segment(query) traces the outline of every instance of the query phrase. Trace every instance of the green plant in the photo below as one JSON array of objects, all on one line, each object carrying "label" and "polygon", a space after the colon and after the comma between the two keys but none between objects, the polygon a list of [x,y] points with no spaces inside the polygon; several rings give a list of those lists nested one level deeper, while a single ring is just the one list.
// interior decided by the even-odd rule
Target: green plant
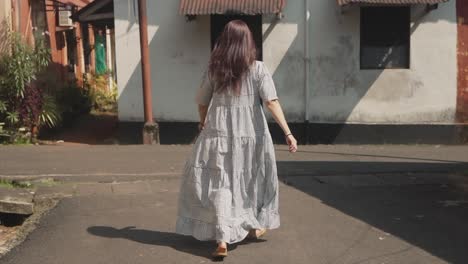
[{"label": "green plant", "polygon": [[31,138],[37,135],[37,130],[42,126],[53,126],[57,124],[60,119],[58,117],[56,104],[35,81],[38,75],[45,70],[49,63],[50,56],[50,52],[43,37],[37,37],[33,48],[23,41],[21,35],[14,32],[9,32],[7,42],[11,50],[4,54],[0,59],[0,120],[5,122],[4,130],[12,137],[10,141],[14,143],[27,143],[29,137]]},{"label": "green plant", "polygon": [[67,103],[67,107],[65,111],[67,111],[79,114],[87,112],[90,110],[92,103],[92,95],[90,89],[80,87],[74,84],[70,84],[62,89],[64,102]]},{"label": "green plant", "polygon": [[[85,86],[89,89],[90,93],[90,97],[92,102],[92,106],[94,110],[102,112],[117,112],[117,85],[113,80],[111,72],[107,72],[103,74],[90,74],[85,76],[84,81]],[[110,88],[109,85],[109,81],[111,81]]]},{"label": "green plant", "polygon": [[36,36],[35,47],[35,61],[36,69],[41,70],[45,69],[49,64],[50,60],[50,55],[51,57],[50,51],[47,47],[46,42],[44,37],[40,36]]},{"label": "green plant", "polygon": [[[5,123],[6,122],[0,122],[0,143],[7,141],[10,139],[10,133],[8,133],[9,131],[4,129]],[[0,100],[0,117],[3,113],[4,116],[7,112],[7,104],[3,101]]]},{"label": "green plant", "polygon": [[116,101],[117,93],[116,89],[112,89],[111,91],[104,90],[100,90],[96,89],[95,92],[94,109],[99,111],[106,112],[116,112],[117,110],[117,106]]},{"label": "green plant", "polygon": [[[12,97],[24,97],[25,88],[31,81],[35,79],[38,72],[42,70],[42,67],[37,66],[43,66],[44,62],[39,60],[38,54],[37,50],[43,47],[36,47],[36,49],[31,47],[22,40],[21,35],[15,32],[11,32],[7,41],[11,48],[11,52],[2,57],[1,65],[2,65],[4,77],[2,81],[2,90]],[[38,53],[42,54],[42,51]],[[39,46],[40,42],[38,42]]]},{"label": "green plant", "polygon": [[19,121],[19,116],[18,112],[14,111],[16,112],[7,112],[5,120],[9,123],[9,124],[14,125],[18,124],[20,120]]},{"label": "green plant", "polygon": [[0,187],[13,188],[32,188],[33,186],[33,184],[31,182],[27,181],[20,181],[14,180],[0,179]]},{"label": "green plant", "polygon": [[8,138],[10,136],[7,132],[3,130],[3,127],[5,123],[0,123],[0,143],[5,139],[3,138]]},{"label": "green plant", "polygon": [[0,113],[3,113],[7,111],[7,106],[6,102],[5,102],[1,100],[0,101]]},{"label": "green plant", "polygon": [[60,109],[56,102],[56,101],[55,97],[45,94],[44,99],[42,107],[42,111],[39,116],[39,123],[41,126],[44,125],[51,128],[57,126],[58,124],[62,119]]},{"label": "green plant", "polygon": [[80,87],[74,83],[70,82],[56,90],[55,95],[55,100],[60,103],[57,106],[57,112],[60,113],[60,120],[64,126],[69,126],[75,118],[81,114],[89,113],[92,107],[92,94],[89,88]]}]

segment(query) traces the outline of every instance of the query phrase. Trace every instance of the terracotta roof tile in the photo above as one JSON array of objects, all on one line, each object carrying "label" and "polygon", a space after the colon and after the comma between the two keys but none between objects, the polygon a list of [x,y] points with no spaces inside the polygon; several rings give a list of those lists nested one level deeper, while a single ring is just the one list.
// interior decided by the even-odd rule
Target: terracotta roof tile
[{"label": "terracotta roof tile", "polygon": [[282,11],[286,4],[286,0],[213,0],[181,0],[179,12],[184,15],[203,15],[214,14],[237,13],[247,14],[251,15],[255,14],[278,13]]}]

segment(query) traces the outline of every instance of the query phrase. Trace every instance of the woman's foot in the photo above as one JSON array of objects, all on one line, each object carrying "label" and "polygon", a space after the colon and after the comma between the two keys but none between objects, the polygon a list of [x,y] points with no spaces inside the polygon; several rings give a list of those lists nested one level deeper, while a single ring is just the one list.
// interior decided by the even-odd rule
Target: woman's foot
[{"label": "woman's foot", "polygon": [[258,239],[265,234],[267,230],[265,229],[251,229],[249,232],[247,237],[251,239]]},{"label": "woman's foot", "polygon": [[219,242],[217,248],[212,254],[213,257],[216,258],[222,258],[227,257],[227,244],[224,242]]}]

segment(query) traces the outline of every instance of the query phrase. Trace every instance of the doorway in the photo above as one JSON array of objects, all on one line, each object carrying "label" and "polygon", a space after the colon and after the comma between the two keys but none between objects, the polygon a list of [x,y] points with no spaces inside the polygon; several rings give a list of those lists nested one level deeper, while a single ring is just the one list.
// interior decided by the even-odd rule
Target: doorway
[{"label": "doorway", "polygon": [[256,45],[257,51],[257,60],[262,61],[263,59],[263,47],[262,24],[262,15],[211,15],[211,49],[213,49],[216,41],[222,32],[226,24],[231,21],[236,19],[244,21],[249,27],[253,34],[253,37]]}]

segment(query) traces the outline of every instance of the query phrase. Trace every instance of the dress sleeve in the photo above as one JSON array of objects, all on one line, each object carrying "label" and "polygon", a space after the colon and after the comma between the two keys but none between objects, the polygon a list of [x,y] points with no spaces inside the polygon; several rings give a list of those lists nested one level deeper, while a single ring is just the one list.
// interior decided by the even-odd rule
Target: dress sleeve
[{"label": "dress sleeve", "polygon": [[201,84],[198,89],[196,95],[195,99],[196,103],[207,106],[209,104],[212,97],[213,90],[213,86],[206,70],[202,78]]},{"label": "dress sleeve", "polygon": [[259,94],[263,101],[268,101],[273,100],[278,98],[274,82],[272,77],[271,74],[266,66],[263,62],[260,62],[258,73],[259,86]]}]

